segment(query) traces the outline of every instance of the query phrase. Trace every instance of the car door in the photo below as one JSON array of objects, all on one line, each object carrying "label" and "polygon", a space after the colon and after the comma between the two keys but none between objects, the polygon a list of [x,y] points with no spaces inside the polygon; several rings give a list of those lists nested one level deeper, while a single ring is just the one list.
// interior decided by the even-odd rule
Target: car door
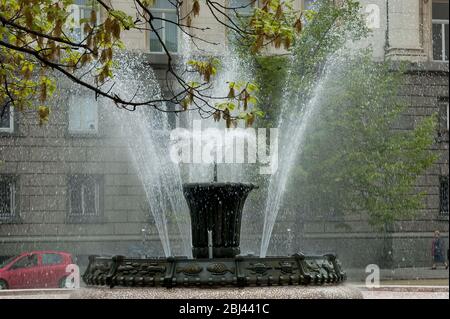
[{"label": "car door", "polygon": [[22,275],[23,287],[24,289],[28,289],[39,288],[39,258],[37,254],[32,254],[28,256],[28,262],[22,270]]},{"label": "car door", "polygon": [[8,268],[7,273],[8,285],[10,289],[22,289],[23,287],[23,282],[22,269],[24,268],[24,264],[26,263],[27,256],[22,256],[24,257],[19,258]]},{"label": "car door", "polygon": [[58,288],[60,285],[60,280],[65,276],[66,272],[66,265],[62,255],[57,253],[44,253],[41,255],[42,265],[42,275],[41,279],[43,280],[41,284],[43,288]]},{"label": "car door", "polygon": [[38,256],[35,254],[29,254],[31,255],[26,255],[16,261],[8,270],[9,284],[10,288],[17,289],[23,289],[36,288],[37,286]]}]

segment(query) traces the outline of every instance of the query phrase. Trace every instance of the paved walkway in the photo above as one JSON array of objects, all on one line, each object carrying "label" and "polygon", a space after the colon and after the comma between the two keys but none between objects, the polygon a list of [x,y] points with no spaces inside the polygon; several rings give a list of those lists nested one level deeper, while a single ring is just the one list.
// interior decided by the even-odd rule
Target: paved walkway
[{"label": "paved walkway", "polygon": [[74,290],[70,289],[17,289],[15,290],[0,290],[0,299],[69,299],[74,292]]},{"label": "paved walkway", "polygon": [[[387,285],[376,288],[369,289],[363,286],[353,286],[360,290],[364,299],[449,299],[449,286],[428,286],[420,285],[416,286],[406,285]],[[28,290],[6,290],[0,291],[0,299],[69,299],[72,297],[79,298],[83,290],[57,289],[30,289]],[[288,297],[292,298],[292,296],[283,296],[283,288],[280,287],[279,292],[279,298],[284,298]],[[112,297],[116,294],[118,289],[108,290]],[[132,290],[125,297],[133,298],[133,292],[140,292]],[[215,292],[220,294],[220,290],[215,290]],[[206,297],[211,297],[210,294],[206,294]],[[263,291],[265,288],[257,288]],[[94,293],[97,289],[93,289]],[[108,297],[107,293],[104,297]]]},{"label": "paved walkway", "polygon": [[363,291],[362,293],[364,299],[449,299],[449,292],[404,292],[382,291]]},{"label": "paved walkway", "polygon": [[[391,280],[414,280],[441,279],[449,279],[449,270],[444,268],[445,267],[440,267],[436,270],[432,270],[431,267],[426,268],[423,267],[419,268],[408,268],[386,269],[380,269],[380,278],[382,281]],[[345,269],[349,281],[358,282],[358,281],[363,282],[368,275],[365,271],[365,269]]]},{"label": "paved walkway", "polygon": [[448,285],[435,286],[419,285],[382,285],[377,288],[367,288],[363,286],[357,286],[362,293],[364,299],[449,299],[449,289]]}]

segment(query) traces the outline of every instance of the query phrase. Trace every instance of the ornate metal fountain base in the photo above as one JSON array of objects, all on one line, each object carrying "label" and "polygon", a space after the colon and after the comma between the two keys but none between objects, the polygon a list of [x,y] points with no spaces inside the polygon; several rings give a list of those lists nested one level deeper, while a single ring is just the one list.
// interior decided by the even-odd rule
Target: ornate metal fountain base
[{"label": "ornate metal fountain base", "polygon": [[287,257],[272,257],[262,258],[250,256],[237,256],[233,258],[196,259],[174,258],[137,259],[118,256],[111,258],[91,256],[89,265],[82,278],[87,285],[103,286],[138,287],[222,287],[233,286],[237,287],[260,286],[293,285],[312,285],[337,284],[345,281],[346,275],[335,255],[331,254],[320,256],[306,256],[302,254],[297,254]]}]

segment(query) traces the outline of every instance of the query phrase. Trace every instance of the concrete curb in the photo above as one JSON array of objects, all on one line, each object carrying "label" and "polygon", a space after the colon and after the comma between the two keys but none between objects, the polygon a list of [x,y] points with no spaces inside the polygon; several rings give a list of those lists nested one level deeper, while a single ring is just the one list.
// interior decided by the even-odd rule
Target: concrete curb
[{"label": "concrete curb", "polygon": [[70,289],[52,288],[50,289],[22,289],[4,290],[0,290],[0,300],[2,297],[15,296],[23,296],[44,295],[66,295],[74,293],[77,289]]}]

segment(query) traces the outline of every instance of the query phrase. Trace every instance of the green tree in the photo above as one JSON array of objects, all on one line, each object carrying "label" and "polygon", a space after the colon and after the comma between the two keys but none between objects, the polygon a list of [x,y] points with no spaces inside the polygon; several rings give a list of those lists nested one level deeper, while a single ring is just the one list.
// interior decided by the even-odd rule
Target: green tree
[{"label": "green tree", "polygon": [[[436,119],[433,115],[418,123],[412,131],[395,130],[396,124],[408,107],[402,100],[400,89],[404,76],[403,71],[390,62],[374,62],[369,49],[345,49],[346,45],[365,37],[369,34],[359,13],[360,7],[358,1],[347,1],[339,7],[324,0],[318,4],[314,11],[309,12],[307,23],[295,44],[291,49],[292,57],[260,57],[255,63],[257,84],[260,88],[258,97],[267,116],[267,123],[277,127],[280,115],[286,122],[299,123],[304,115],[302,108],[306,108],[321,81],[327,77],[324,89],[318,98],[319,109],[309,123],[302,149],[291,176],[290,184],[285,195],[284,207],[313,217],[326,216],[330,214],[364,213],[375,228],[381,229],[398,218],[410,217],[421,207],[423,195],[415,192],[416,178],[432,165],[436,158],[430,150],[434,140]],[[326,67],[334,63],[331,74],[325,75]],[[299,113],[292,111],[295,105],[301,105]]]},{"label": "green tree", "polygon": [[432,165],[436,158],[430,150],[430,146],[434,143],[436,120],[435,116],[426,118],[410,131],[395,129],[398,122],[408,106],[403,102],[400,90],[403,74],[395,71],[389,63],[377,63],[372,61],[370,55],[361,54],[347,60],[341,67],[341,73],[327,82],[325,95],[320,98],[321,107],[309,126],[293,180],[300,194],[295,195],[303,200],[297,200],[296,204],[307,208],[312,214],[324,216],[333,209],[335,214],[352,213],[365,213],[369,218],[369,222],[377,228],[382,228],[399,218],[410,217],[421,207],[423,194],[414,191],[416,178]]},{"label": "green tree", "polygon": [[[301,26],[300,13],[294,10],[290,1],[264,0],[261,7],[256,6],[246,24],[237,23],[239,10],[254,5],[257,1],[249,0],[238,6],[225,6],[213,0],[192,0],[188,1],[174,0],[170,2],[178,14],[178,18],[175,22],[155,15],[150,11],[156,0],[137,0],[129,1],[130,8],[136,8],[132,16],[114,8],[114,1],[96,0],[86,0],[91,9],[88,17],[79,21],[85,37],[77,39],[71,35],[75,24],[69,11],[75,0],[0,0],[0,103],[2,114],[8,105],[21,109],[35,108],[42,123],[48,120],[50,112],[47,101],[56,89],[56,78],[63,76],[100,96],[111,100],[120,107],[133,110],[137,107],[150,106],[162,111],[161,102],[170,102],[180,106],[171,112],[182,112],[195,109],[204,117],[213,117],[217,120],[223,119],[229,127],[239,119],[246,120],[249,126],[260,113],[253,109],[257,102],[253,95],[257,88],[251,83],[240,83],[238,79],[229,86],[229,91],[217,96],[210,96],[211,79],[218,70],[217,60],[209,57],[196,61],[190,61],[184,68],[178,69],[170,52],[158,31],[162,20],[167,24],[172,24],[193,41],[209,42],[193,32],[207,30],[200,23],[192,24],[202,10],[207,10],[217,21],[231,32],[255,55],[270,46],[289,48]],[[148,30],[154,33],[168,59],[167,63],[169,82],[174,84],[172,96],[162,98],[158,97],[148,100],[126,99],[111,90],[114,86],[113,71],[115,66],[114,55],[118,50],[126,49],[121,40],[123,30]],[[194,72],[198,74],[198,81],[186,81],[185,74]],[[216,104],[213,100],[223,100],[224,95],[229,99]],[[183,6],[189,14],[180,14]]]}]

